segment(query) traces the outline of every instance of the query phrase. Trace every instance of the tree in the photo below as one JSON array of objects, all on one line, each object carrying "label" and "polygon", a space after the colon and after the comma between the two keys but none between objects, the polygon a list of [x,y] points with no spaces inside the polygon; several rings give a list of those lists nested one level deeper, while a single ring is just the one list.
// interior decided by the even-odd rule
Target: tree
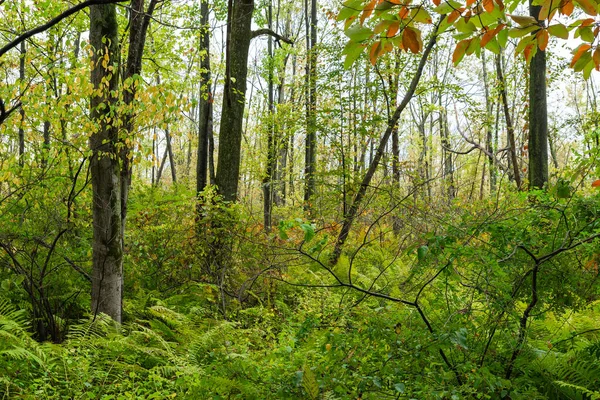
[{"label": "tree", "polygon": [[91,79],[94,91],[90,100],[90,113],[97,129],[91,134],[89,142],[91,151],[90,168],[93,193],[92,214],[93,212],[92,297],[91,309],[93,314],[106,313],[119,323],[122,319],[122,294],[123,265],[121,191],[121,173],[118,144],[118,129],[115,119],[117,98],[114,94],[118,88],[119,43],[116,9],[114,5],[95,5],[90,8],[90,44],[93,49]]}]

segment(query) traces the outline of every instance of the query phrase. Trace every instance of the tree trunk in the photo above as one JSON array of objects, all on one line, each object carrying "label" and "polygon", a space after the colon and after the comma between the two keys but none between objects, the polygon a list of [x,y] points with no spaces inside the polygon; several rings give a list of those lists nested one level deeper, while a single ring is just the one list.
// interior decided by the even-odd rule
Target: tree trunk
[{"label": "tree trunk", "polygon": [[228,22],[226,56],[226,71],[219,137],[218,163],[216,174],[216,182],[219,192],[225,201],[233,201],[237,199],[241,153],[242,126],[245,104],[247,69],[247,62],[251,36],[251,24],[254,7],[254,0],[230,0],[230,12],[228,16]]},{"label": "tree trunk", "polygon": [[144,6],[145,0],[132,0],[129,21],[130,28],[129,44],[127,62],[123,79],[126,80],[131,80],[130,85],[123,92],[123,101],[128,111],[123,116],[123,127],[126,137],[121,139],[120,159],[122,164],[120,173],[121,195],[121,216],[123,240],[124,236],[126,221],[128,196],[131,183],[132,173],[132,156],[130,147],[124,139],[131,139],[134,134],[134,115],[132,110],[139,82],[134,80],[136,76],[140,76],[142,69],[142,58],[146,40],[146,34],[150,22],[150,18],[154,11],[156,5],[159,0],[150,0],[147,11],[146,12]]},{"label": "tree trunk", "polygon": [[[539,188],[543,188],[548,180],[548,133],[547,110],[546,81],[546,53],[538,48],[533,57],[530,64],[529,101],[529,138],[528,142],[529,160],[529,185],[530,189]],[[534,6],[530,1],[530,15],[537,19],[542,6]]]},{"label": "tree trunk", "polygon": [[307,87],[306,111],[305,176],[305,192],[304,196],[305,208],[309,213],[312,211],[311,199],[315,192],[316,188],[315,180],[316,166],[316,150],[317,142],[316,137],[317,133],[316,118],[316,70],[317,56],[316,52],[317,34],[317,0],[311,0],[311,5],[310,20],[308,14],[308,0],[305,0],[306,31],[307,51],[306,81]]},{"label": "tree trunk", "polygon": [[510,150],[510,163],[513,168],[513,175],[517,188],[521,191],[522,185],[518,162],[516,154],[516,146],[514,133],[514,129],[508,103],[505,80],[504,78],[501,60],[501,55],[496,55],[496,64],[497,76],[499,81],[500,91],[506,125],[507,129],[507,138]]},{"label": "tree trunk", "polygon": [[118,99],[110,94],[116,92],[118,84],[117,67],[119,63],[118,29],[115,5],[96,5],[90,7],[90,44],[93,49],[91,79],[95,94],[90,98],[91,119],[97,123],[96,131],[92,133],[89,142],[92,153],[90,160],[90,167],[93,195],[92,211],[93,215],[93,250],[92,301],[91,308],[94,315],[101,312],[107,314],[117,322],[121,322],[122,314],[122,236],[120,166],[117,147],[118,129],[111,121],[111,114]]},{"label": "tree trunk", "polygon": [[212,135],[213,124],[212,123],[212,104],[213,100],[212,91],[210,55],[209,16],[208,0],[202,0],[201,5],[201,23],[202,27],[201,32],[200,49],[205,51],[200,63],[200,75],[199,114],[198,137],[198,147],[196,171],[196,190],[197,194],[201,193],[206,187],[208,183],[208,167],[209,139]]},{"label": "tree trunk", "polygon": [[[23,107],[21,106],[19,111],[20,115],[20,120],[18,132],[19,150],[19,164],[22,168],[24,165],[25,139],[24,127],[25,119],[25,112]],[[19,79],[20,91],[20,95],[23,96],[23,87],[25,84],[25,63],[26,51],[25,42],[23,41],[20,46]]]},{"label": "tree trunk", "polygon": [[493,144],[492,118],[494,105],[490,96],[489,83],[487,72],[487,66],[485,52],[482,52],[482,67],[486,101],[485,100],[486,108],[486,146],[489,168],[490,192],[493,193],[496,189],[496,179],[495,156],[495,150]]},{"label": "tree trunk", "polygon": [[[273,176],[276,162],[274,136],[274,94],[273,71],[273,40],[270,35],[268,38],[268,55],[269,59],[268,84],[268,104],[267,139],[267,158],[265,175],[263,181],[263,194],[264,228],[266,233],[269,233],[271,229],[272,218]],[[272,29],[272,4],[269,2],[267,14],[269,29]]]}]

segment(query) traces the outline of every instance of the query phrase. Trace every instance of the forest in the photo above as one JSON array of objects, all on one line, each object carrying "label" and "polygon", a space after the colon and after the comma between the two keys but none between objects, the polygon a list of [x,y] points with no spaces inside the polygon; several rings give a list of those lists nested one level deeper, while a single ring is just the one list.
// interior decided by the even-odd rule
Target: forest
[{"label": "forest", "polygon": [[591,0],[0,0],[0,399],[546,399],[600,399],[600,72],[600,1]]}]

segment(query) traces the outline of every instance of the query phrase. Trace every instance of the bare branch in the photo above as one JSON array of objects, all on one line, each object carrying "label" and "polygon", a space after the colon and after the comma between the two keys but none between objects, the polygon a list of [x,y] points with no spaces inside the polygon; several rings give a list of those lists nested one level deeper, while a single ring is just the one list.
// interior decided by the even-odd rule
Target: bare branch
[{"label": "bare branch", "polygon": [[278,41],[282,41],[287,43],[291,45],[295,44],[292,40],[286,37],[280,35],[270,29],[266,28],[262,29],[259,29],[251,32],[251,38],[253,39],[259,36],[265,35],[269,35],[273,37]]},{"label": "bare branch", "polygon": [[39,33],[43,32],[62,21],[64,19],[87,7],[94,5],[111,4],[128,1],[126,0],[88,0],[70,8],[57,16],[46,23],[28,31],[22,34],[10,42],[0,49],[0,58],[7,52],[29,38]]}]

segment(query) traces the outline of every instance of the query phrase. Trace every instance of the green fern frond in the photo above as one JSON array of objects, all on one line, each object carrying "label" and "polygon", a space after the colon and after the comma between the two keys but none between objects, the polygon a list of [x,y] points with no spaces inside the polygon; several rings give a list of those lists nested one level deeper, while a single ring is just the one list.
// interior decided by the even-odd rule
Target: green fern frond
[{"label": "green fern frond", "polygon": [[600,391],[596,391],[590,390],[585,387],[577,385],[562,381],[557,380],[553,382],[563,388],[567,388],[571,389],[581,396],[581,398],[586,398],[590,400],[600,400]]}]

